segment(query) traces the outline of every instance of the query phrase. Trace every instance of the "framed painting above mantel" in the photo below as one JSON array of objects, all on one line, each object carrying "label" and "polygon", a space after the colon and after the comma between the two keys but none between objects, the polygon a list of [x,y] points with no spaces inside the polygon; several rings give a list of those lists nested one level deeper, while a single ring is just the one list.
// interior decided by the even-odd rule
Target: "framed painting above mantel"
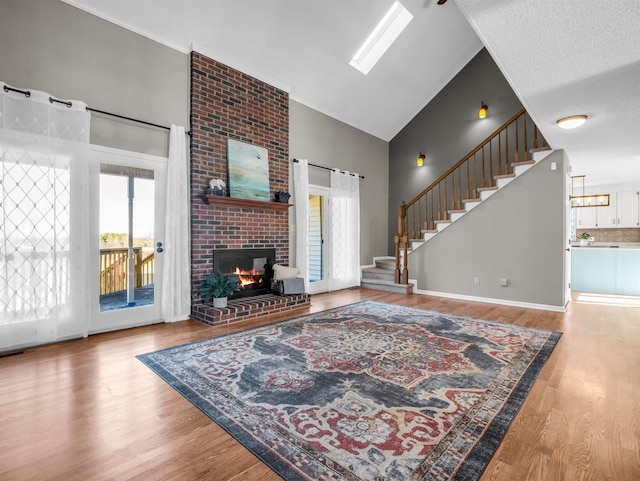
[{"label": "framed painting above mantel", "polygon": [[268,149],[231,139],[228,139],[228,150],[227,154],[228,160],[229,197],[270,202],[269,166],[268,157]]}]

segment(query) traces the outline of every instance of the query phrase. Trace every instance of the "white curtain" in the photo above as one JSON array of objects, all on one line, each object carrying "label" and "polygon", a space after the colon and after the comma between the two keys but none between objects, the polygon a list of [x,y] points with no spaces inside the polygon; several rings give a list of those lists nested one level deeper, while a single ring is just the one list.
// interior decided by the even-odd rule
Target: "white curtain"
[{"label": "white curtain", "polygon": [[338,169],[332,169],[331,176],[331,268],[329,279],[329,290],[338,290],[360,285],[360,217],[359,194],[359,175],[348,172],[342,172]]},{"label": "white curtain", "polygon": [[296,235],[296,266],[299,271],[299,275],[304,278],[305,286],[305,292],[309,292],[309,188],[308,161],[305,159],[298,159],[298,162],[293,162],[294,182],[294,200]]},{"label": "white curtain", "polygon": [[189,169],[186,152],[185,131],[184,127],[172,125],[170,135],[169,155],[167,172],[164,246],[162,278],[162,317],[167,322],[179,321],[189,318],[191,306],[190,248],[189,233],[190,220],[189,211]]},{"label": "white curtain", "polygon": [[31,90],[28,97],[22,93],[11,91],[9,86],[0,81],[0,351],[30,345],[38,344],[87,335],[89,319],[89,248],[88,148],[90,116],[84,103],[74,100],[68,105],[52,101],[48,93]]}]

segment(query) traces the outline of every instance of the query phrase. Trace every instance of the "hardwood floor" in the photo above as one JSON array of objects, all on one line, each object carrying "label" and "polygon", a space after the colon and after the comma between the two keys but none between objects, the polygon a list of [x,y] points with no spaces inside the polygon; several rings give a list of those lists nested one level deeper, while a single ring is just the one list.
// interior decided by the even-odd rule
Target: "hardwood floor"
[{"label": "hardwood floor", "polygon": [[562,337],[480,481],[509,481],[640,480],[640,300],[602,299],[593,304],[588,295],[577,296],[565,314],[417,295],[407,296],[360,289],[313,296],[311,306],[292,313],[214,328],[192,321],[135,328],[26,350],[22,355],[0,358],[0,480],[164,480],[269,481],[282,479],[133,356],[137,354],[268,323],[306,313],[368,299],[562,331]]}]

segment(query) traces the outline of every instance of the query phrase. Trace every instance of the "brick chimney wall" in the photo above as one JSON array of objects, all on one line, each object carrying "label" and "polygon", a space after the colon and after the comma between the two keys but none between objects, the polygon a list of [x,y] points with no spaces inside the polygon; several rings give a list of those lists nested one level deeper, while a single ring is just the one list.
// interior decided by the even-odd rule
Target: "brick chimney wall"
[{"label": "brick chimney wall", "polygon": [[219,178],[227,181],[227,139],[233,139],[268,149],[271,199],[276,191],[288,191],[289,165],[289,99],[287,93],[272,86],[196,52],[192,52],[190,58],[191,86],[190,102],[191,112],[191,254],[192,282],[195,305],[200,301],[194,296],[202,281],[212,270],[212,254],[214,249],[274,247],[276,251],[276,263],[289,265],[289,212],[269,209],[208,205],[202,199],[210,178]]}]

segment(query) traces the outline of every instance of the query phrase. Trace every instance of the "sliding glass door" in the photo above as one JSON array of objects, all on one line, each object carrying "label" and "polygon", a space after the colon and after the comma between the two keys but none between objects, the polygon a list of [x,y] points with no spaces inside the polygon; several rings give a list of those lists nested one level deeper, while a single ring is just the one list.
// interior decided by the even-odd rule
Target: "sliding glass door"
[{"label": "sliding glass door", "polygon": [[324,241],[327,237],[327,221],[326,216],[328,211],[329,193],[328,189],[316,186],[309,186],[309,287],[310,293],[326,292],[328,289],[327,277],[328,257],[328,244]]}]

